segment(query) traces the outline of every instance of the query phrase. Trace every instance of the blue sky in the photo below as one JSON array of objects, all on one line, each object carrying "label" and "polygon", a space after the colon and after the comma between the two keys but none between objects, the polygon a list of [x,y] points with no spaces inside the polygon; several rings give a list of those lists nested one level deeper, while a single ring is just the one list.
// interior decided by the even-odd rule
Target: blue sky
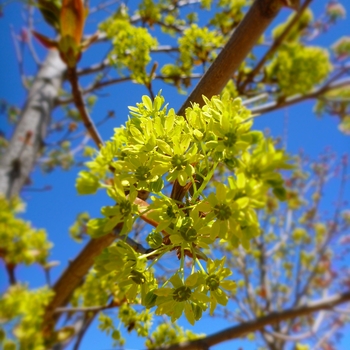
[{"label": "blue sky", "polygon": [[[49,174],[44,174],[38,169],[32,174],[33,187],[40,188],[49,185],[53,189],[43,192],[23,191],[23,198],[27,203],[27,210],[24,217],[32,222],[35,227],[46,229],[52,242],[54,242],[51,259],[61,261],[60,265],[52,270],[52,280],[55,280],[66,266],[68,259],[74,258],[83,246],[74,242],[69,237],[68,228],[74,221],[78,212],[88,211],[92,217],[99,215],[99,211],[106,197],[102,192],[95,196],[83,197],[77,195],[74,185],[79,168],[74,168],[68,172],[58,169]],[[320,119],[314,116],[312,110],[314,105],[314,101],[307,101],[299,105],[286,108],[269,114],[256,119],[254,128],[262,130],[270,129],[272,136],[283,136],[288,152],[295,154],[302,149],[312,158],[316,158],[327,146],[340,155],[350,152],[350,139],[339,132],[337,119],[328,116]],[[0,97],[11,103],[22,106],[27,95],[21,85],[18,65],[10,29],[12,25],[14,32],[19,32],[24,25],[20,2],[11,2],[3,10],[3,16],[0,20],[0,31],[2,38],[0,45],[1,58],[0,73],[1,80]],[[128,113],[127,106],[140,102],[142,94],[147,94],[147,90],[142,86],[127,84],[122,86],[113,86],[101,92],[101,97],[94,108],[91,116],[97,120],[102,120],[109,110],[116,110],[116,118],[110,120],[99,129],[103,139],[108,140],[113,134],[113,128],[125,122]],[[111,340],[94,331],[97,325],[93,324],[80,349],[93,350],[111,349]],[[350,34],[350,27],[348,18],[340,22],[327,33],[314,43],[328,48],[341,36]],[[45,283],[43,274],[38,266],[28,268],[21,267],[18,271],[18,279],[28,281],[32,287],[38,287]],[[155,82],[154,92],[162,88],[164,96],[169,105],[177,110],[185,100],[185,95],[178,95],[175,89],[167,86],[160,82]],[[196,332],[213,333],[230,325],[218,319],[205,318],[194,327]],[[80,67],[84,67],[99,60],[105,47],[97,46],[87,52],[80,63]],[[92,34],[101,15],[93,15],[88,21],[86,33]],[[26,50],[24,68],[26,73],[35,74],[33,63]],[[336,182],[326,195],[326,202],[331,208],[338,186]],[[322,12],[326,1],[314,1],[313,8],[316,16]],[[142,348],[140,343],[133,337],[127,345],[128,349]],[[0,129],[10,133],[5,117],[0,115]],[[281,23],[291,12],[284,8],[275,23]],[[4,290],[6,277],[1,269],[0,274],[0,291]],[[44,49],[36,45],[40,58],[44,59],[46,53]],[[236,340],[232,348],[246,347],[246,343]],[[350,2],[343,1],[349,15],[350,17]],[[227,343],[214,348],[217,349],[227,349]],[[168,44],[161,41],[166,36],[161,36],[159,44]],[[347,198],[350,198],[349,187],[346,193]],[[181,322],[187,327],[187,321]],[[54,115],[59,117],[57,110]],[[101,13],[102,18],[107,14]],[[90,1],[93,5],[97,1]],[[43,27],[39,22],[39,29]]]}]

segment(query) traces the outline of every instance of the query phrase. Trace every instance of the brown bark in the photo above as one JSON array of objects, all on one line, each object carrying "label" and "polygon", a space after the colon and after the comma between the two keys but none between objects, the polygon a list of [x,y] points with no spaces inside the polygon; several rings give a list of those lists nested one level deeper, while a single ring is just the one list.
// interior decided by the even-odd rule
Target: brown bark
[{"label": "brown bark", "polygon": [[293,318],[308,315],[317,311],[331,309],[340,304],[350,301],[350,290],[348,292],[317,301],[305,306],[272,313],[249,322],[243,323],[237,326],[231,327],[219,332],[201,339],[185,342],[171,346],[155,349],[158,350],[202,350],[207,349],[217,344],[244,336],[248,333],[256,331],[268,325],[272,325]]},{"label": "brown bark", "polygon": [[178,112],[179,115],[184,115],[185,109],[191,106],[191,103],[197,103],[202,106],[204,102],[202,98],[203,95],[210,99],[214,95],[219,94],[247,56],[268,26],[277,15],[283,4],[281,0],[256,0],[242,21],[233,33],[230,39],[194,89]]},{"label": "brown bark", "polygon": [[[122,227],[122,223],[114,229],[114,231],[100,238],[90,240],[84,248],[74,260],[70,264],[60,277],[53,287],[55,294],[46,311],[43,324],[45,328],[44,331],[47,335],[51,333],[54,322],[58,319],[59,314],[54,312],[56,308],[66,305],[71,297],[74,291],[81,283],[84,277],[92,266],[96,257],[100,255],[105,248],[109,246],[118,238],[120,238],[119,233]],[[136,250],[141,253],[146,253],[145,248],[130,239],[126,238],[126,242]]]}]

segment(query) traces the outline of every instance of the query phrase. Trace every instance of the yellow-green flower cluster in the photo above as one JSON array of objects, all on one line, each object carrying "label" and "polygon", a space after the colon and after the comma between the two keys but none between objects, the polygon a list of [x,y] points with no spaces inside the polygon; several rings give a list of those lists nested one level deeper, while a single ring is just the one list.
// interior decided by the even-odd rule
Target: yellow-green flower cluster
[{"label": "yellow-green flower cluster", "polygon": [[[298,41],[303,34],[307,32],[307,28],[312,22],[314,18],[311,8],[307,8],[301,15],[298,19],[297,23],[290,29],[287,35],[284,39],[284,42],[294,42]],[[290,23],[290,22],[294,20],[294,14],[291,14],[285,22],[275,27],[272,33],[274,39],[277,39],[283,32]]]},{"label": "yellow-green flower cluster", "polygon": [[[116,201],[117,205],[104,207],[101,211],[105,218],[90,220],[87,226],[89,235],[96,237],[106,234],[119,224],[123,223],[122,233],[128,233],[141,210],[133,203],[139,191],[146,191],[157,194],[152,199],[150,216],[159,223],[157,232],[164,230],[172,234],[171,240],[174,244],[193,243],[204,248],[214,240],[208,232],[213,224],[216,230],[218,223],[215,222],[215,203],[204,216],[205,203],[197,200],[203,195],[220,162],[237,174],[229,179],[230,186],[228,198],[235,207],[230,211],[238,213],[235,222],[242,228],[255,227],[249,237],[255,236],[258,231],[257,219],[254,215],[254,209],[262,205],[266,193],[271,187],[278,198],[284,199],[283,179],[276,169],[288,168],[287,159],[283,151],[275,150],[272,140],[265,140],[260,132],[251,131],[252,120],[249,112],[242,104],[240,99],[231,100],[227,95],[220,98],[214,97],[210,100],[206,99],[203,108],[196,104],[186,110],[185,118],[175,114],[174,110],[163,106],[164,100],[160,95],[153,101],[145,95],[142,103],[130,108],[131,116],[126,124],[126,128],[117,129],[114,140],[106,144],[94,161],[88,163],[89,171],[82,171],[77,182],[77,188],[81,194],[92,193],[99,187],[105,187],[109,196]],[[177,183],[181,190],[189,188],[181,195],[169,198],[162,193],[165,182]],[[108,167],[114,169],[114,179],[107,184],[100,181]],[[178,201],[182,201],[185,194],[189,200],[188,209],[181,208]],[[224,199],[226,187],[217,186],[217,190]],[[229,232],[219,234],[220,238],[231,237],[233,229]],[[208,198],[213,204],[215,195],[211,194]]]},{"label": "yellow-green flower cluster", "polygon": [[151,28],[155,23],[156,23],[160,22],[162,14],[161,13],[162,7],[161,9],[161,4],[157,3],[152,0],[142,0],[139,5],[138,8],[138,13],[142,19],[143,23],[148,23]]},{"label": "yellow-green flower cluster", "polygon": [[180,343],[184,341],[189,341],[201,338],[205,336],[204,334],[195,334],[189,330],[185,330],[181,327],[174,323],[161,323],[155,330],[152,334],[150,334],[145,343],[147,349],[156,349],[162,347]]},{"label": "yellow-green flower cluster", "polygon": [[222,35],[214,31],[210,31],[207,27],[201,28],[195,24],[193,24],[183,32],[183,36],[178,39],[180,56],[177,64],[167,64],[162,67],[161,71],[164,76],[168,77],[168,81],[172,80],[178,88],[181,76],[189,75],[192,71],[194,65],[201,65],[208,62],[212,62],[215,57],[215,50],[224,44]]},{"label": "yellow-green flower cluster", "polygon": [[22,203],[18,200],[13,200],[9,202],[4,198],[0,196],[0,257],[8,264],[18,264],[23,263],[27,265],[38,263],[44,265],[46,264],[50,249],[52,245],[47,239],[46,231],[42,229],[38,230],[33,228],[30,223],[16,217],[16,214],[22,210]]},{"label": "yellow-green flower cluster", "polygon": [[270,82],[276,82],[281,95],[284,96],[288,96],[299,93],[304,94],[308,92],[315,86],[323,81],[330,71],[332,67],[329,61],[329,55],[327,51],[319,47],[306,47],[297,43],[283,45],[266,69],[267,77]]},{"label": "yellow-green flower cluster", "polygon": [[332,47],[332,51],[334,52],[338,59],[344,59],[349,57],[350,55],[350,36],[343,36],[334,43]]},{"label": "yellow-green flower cluster", "polygon": [[250,1],[244,0],[238,0],[234,1],[228,0],[220,0],[217,5],[217,6],[222,8],[222,10],[215,13],[214,17],[210,21],[210,23],[220,29],[221,32],[225,35],[229,33],[232,29],[238,25],[243,18],[244,15],[243,8],[250,5]]},{"label": "yellow-green flower cluster", "polygon": [[[144,241],[151,247],[142,254],[136,252],[125,242],[121,241],[107,249],[97,259],[95,269],[97,278],[105,279],[114,286],[112,293],[115,298],[125,298],[130,302],[138,300],[148,308],[156,307],[156,314],[168,314],[174,322],[184,313],[190,323],[194,323],[209,306],[212,313],[217,304],[226,305],[229,295],[224,290],[234,291],[235,283],[223,281],[230,273],[224,266],[225,260],[213,261],[206,256],[218,239],[234,247],[240,245],[249,250],[250,240],[260,233],[256,209],[265,206],[269,189],[280,199],[284,199],[285,193],[282,177],[277,170],[289,168],[288,157],[280,150],[276,150],[272,141],[265,139],[261,132],[251,131],[252,117],[240,99],[232,99],[227,95],[210,99],[203,97],[205,103],[202,108],[196,103],[186,110],[184,116],[177,116],[173,109],[168,109],[162,96],[158,95],[153,101],[145,95],[136,107],[130,107],[130,116],[125,127],[117,129],[113,140],[106,144],[96,158],[87,164],[89,170],[82,173],[77,184],[80,193],[93,192],[102,187],[117,204],[101,208],[104,218],[89,220],[86,231],[94,238],[108,233],[118,226],[123,235],[131,232],[134,221],[140,216],[154,226]],[[160,259],[175,251],[179,260],[179,270],[159,288],[152,269]],[[222,184],[214,180],[223,166],[233,172]],[[142,191],[149,192],[147,205],[135,197]],[[105,175],[106,169],[111,169],[115,175],[107,181]],[[186,258],[191,260],[192,268],[190,273],[186,272]],[[167,184],[173,184],[172,195],[165,189]],[[200,262],[204,261],[207,265],[207,271]]]},{"label": "yellow-green flower cluster", "polygon": [[149,78],[146,69],[147,64],[151,61],[150,52],[151,49],[157,46],[157,40],[150,35],[146,29],[133,26],[127,18],[119,13],[100,24],[100,29],[107,34],[113,45],[113,48],[109,54],[109,59],[116,67],[122,73],[127,69],[130,73],[132,78],[137,82],[143,84],[147,82]]},{"label": "yellow-green flower cluster", "polygon": [[[3,322],[15,320],[15,327],[13,328],[13,332],[18,341],[19,349],[32,349],[43,350],[47,348],[44,343],[42,328],[42,319],[45,309],[45,307],[53,296],[53,291],[47,288],[43,288],[36,290],[28,290],[26,286],[17,284],[10,287],[0,299],[0,320]],[[15,349],[16,345],[11,341],[12,335],[10,335],[8,339],[3,339],[2,343],[4,350],[7,343],[8,348]]]},{"label": "yellow-green flower cluster", "polygon": [[143,303],[147,294],[152,287],[154,288],[155,281],[151,271],[146,271],[146,259],[140,254],[135,252],[129,245],[122,241],[120,241],[107,249],[97,258],[95,265],[95,269],[99,278],[104,277],[108,277],[108,281],[112,287],[112,285],[117,284],[116,288],[114,288],[114,296],[118,296],[119,299],[126,297],[129,302],[135,301],[137,295],[141,292],[141,299]]}]

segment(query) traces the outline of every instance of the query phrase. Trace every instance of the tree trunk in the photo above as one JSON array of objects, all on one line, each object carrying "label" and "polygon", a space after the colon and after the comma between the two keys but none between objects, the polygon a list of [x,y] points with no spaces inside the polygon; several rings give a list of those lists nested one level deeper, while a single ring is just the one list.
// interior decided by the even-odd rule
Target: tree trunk
[{"label": "tree trunk", "polygon": [[62,62],[57,50],[50,50],[34,81],[32,86],[29,91],[29,95],[23,109],[8,147],[0,160],[0,193],[9,199],[19,194],[22,188],[25,184],[43,147],[55,100],[59,92],[66,69],[66,65]]}]

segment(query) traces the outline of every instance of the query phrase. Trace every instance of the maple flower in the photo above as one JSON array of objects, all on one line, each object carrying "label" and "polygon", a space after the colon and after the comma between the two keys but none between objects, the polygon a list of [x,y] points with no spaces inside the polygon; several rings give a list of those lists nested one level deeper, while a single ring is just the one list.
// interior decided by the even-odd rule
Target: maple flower
[{"label": "maple flower", "polygon": [[232,271],[228,268],[224,267],[226,257],[221,258],[223,259],[212,261],[214,260],[208,259],[207,266],[208,275],[205,281],[206,287],[210,294],[210,314],[212,315],[218,303],[224,306],[228,303],[228,296],[225,291],[236,291],[236,283],[231,280],[223,280],[232,274]]},{"label": "maple flower", "polygon": [[193,273],[183,282],[178,274],[174,274],[169,280],[173,287],[174,288],[164,287],[160,288],[154,291],[154,294],[157,295],[156,304],[158,306],[155,312],[156,315],[166,314],[171,317],[171,321],[174,322],[181,316],[184,310],[187,320],[194,326],[195,321],[201,319],[202,311],[207,309],[206,303],[210,302],[210,298],[202,292],[197,291],[204,281],[200,273]]}]

